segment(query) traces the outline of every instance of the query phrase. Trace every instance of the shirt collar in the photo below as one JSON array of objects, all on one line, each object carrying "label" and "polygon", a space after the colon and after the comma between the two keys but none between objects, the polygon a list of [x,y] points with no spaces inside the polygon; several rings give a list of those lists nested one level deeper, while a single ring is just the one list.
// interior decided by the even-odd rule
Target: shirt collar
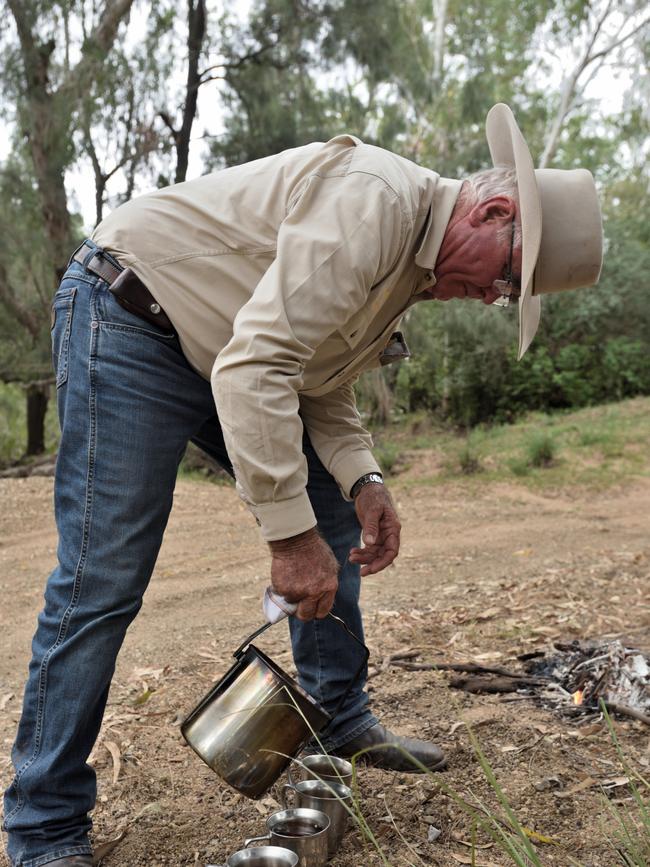
[{"label": "shirt collar", "polygon": [[463,181],[439,177],[434,191],[423,238],[415,257],[415,263],[431,273],[430,285],[435,285],[435,278],[433,274],[435,264],[447,226],[461,189]]}]

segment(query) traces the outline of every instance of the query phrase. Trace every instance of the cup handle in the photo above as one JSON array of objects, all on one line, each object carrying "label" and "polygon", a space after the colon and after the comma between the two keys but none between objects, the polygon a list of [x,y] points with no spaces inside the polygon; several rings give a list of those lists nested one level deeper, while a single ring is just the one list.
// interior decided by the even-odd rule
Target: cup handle
[{"label": "cup handle", "polygon": [[289,792],[293,791],[295,796],[296,790],[294,785],[292,781],[283,785],[280,794],[280,801],[282,805],[285,810],[290,808],[290,805],[288,801]]},{"label": "cup handle", "polygon": [[267,835],[245,839],[244,844],[245,849],[251,845],[251,844],[266,841],[270,842],[271,838],[271,834],[267,834]]}]

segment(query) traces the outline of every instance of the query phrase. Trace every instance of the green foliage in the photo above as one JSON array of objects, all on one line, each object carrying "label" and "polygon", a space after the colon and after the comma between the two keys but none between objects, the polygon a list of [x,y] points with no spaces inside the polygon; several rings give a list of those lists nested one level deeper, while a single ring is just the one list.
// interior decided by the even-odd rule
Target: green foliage
[{"label": "green foliage", "polygon": [[462,447],[458,457],[458,461],[461,473],[465,475],[471,475],[481,471],[482,467],[477,453],[468,439],[463,447]]},{"label": "green foliage", "polygon": [[527,446],[527,455],[529,465],[536,468],[547,467],[553,463],[556,456],[557,449],[557,445],[553,437],[546,432],[542,431],[535,434],[531,439]]},{"label": "green foliage", "polygon": [[373,451],[375,457],[381,468],[383,474],[388,475],[394,474],[400,455],[400,449],[397,444],[388,442],[380,442],[375,447]]},{"label": "green foliage", "polygon": [[612,741],[622,767],[628,779],[633,802],[633,809],[621,809],[603,794],[603,799],[614,821],[613,828],[614,840],[610,836],[612,832],[609,828],[607,834],[618,862],[625,867],[647,867],[650,862],[650,809],[648,805],[647,796],[650,791],[650,783],[631,765],[623,752],[605,702],[600,698],[600,705]]},{"label": "green foliage", "polygon": [[[521,0],[516,9],[506,0],[434,3],[424,0],[255,0],[240,18],[229,6],[222,16],[209,16],[203,66],[205,79],[218,78],[223,82],[211,110],[224,115],[224,133],[207,139],[206,170],[229,165],[349,131],[453,178],[490,164],[483,127],[486,110],[499,99],[513,106],[535,158],[543,151],[559,104],[559,89],[548,84],[554,74],[553,49],[584,44],[585,30],[606,7],[577,0]],[[641,87],[629,87],[620,112],[610,114],[604,102],[579,90],[551,156],[551,165],[589,167],[596,176],[603,204],[606,254],[600,286],[544,298],[541,332],[522,362],[515,362],[516,310],[503,313],[469,303],[422,304],[408,314],[406,332],[415,356],[398,370],[384,370],[358,385],[362,410],[376,422],[395,412],[425,411],[463,428],[513,420],[528,412],[583,406],[650,393],[650,231],[647,157],[648,121]],[[101,3],[51,1],[21,7],[36,39],[52,100],[41,126],[29,94],[30,66],[12,25],[0,30],[2,95],[0,115],[17,122],[12,151],[0,179],[0,262],[21,305],[39,320],[32,334],[20,323],[10,305],[0,304],[0,369],[4,377],[23,379],[49,373],[47,317],[52,288],[52,252],[82,233],[73,195],[67,207],[72,223],[53,240],[40,187],[49,179],[62,195],[64,175],[91,165],[98,185],[98,206],[119,204],[137,189],[171,180],[169,153],[173,137],[162,112],[180,103],[178,80],[185,63],[185,12],[169,0],[139,4],[146,13],[140,39],[126,38],[129,20],[121,22],[119,36],[105,52],[89,38],[101,15]],[[626,42],[606,60],[643,81],[647,65],[641,29],[636,40]],[[36,173],[32,147],[36,132],[47,146],[48,171]],[[639,0],[614,0],[610,13],[631,19],[643,8]],[[82,75],[70,76],[80,58]]]},{"label": "green foliage", "polygon": [[[24,393],[21,387],[15,384],[0,384],[0,467],[19,460],[25,453],[26,406]],[[47,452],[54,451],[58,443],[59,429],[55,401],[51,400],[48,409],[45,422],[45,447]]]}]

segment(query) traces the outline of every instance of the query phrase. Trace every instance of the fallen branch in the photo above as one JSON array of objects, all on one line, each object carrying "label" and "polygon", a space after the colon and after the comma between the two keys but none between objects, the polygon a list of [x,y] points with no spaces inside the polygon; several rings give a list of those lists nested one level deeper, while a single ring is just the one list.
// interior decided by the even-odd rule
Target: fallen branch
[{"label": "fallen branch", "polygon": [[608,710],[634,719],[642,722],[650,726],[650,716],[638,710],[623,704],[616,702],[607,701],[603,700]]},{"label": "fallen branch", "polygon": [[[410,670],[432,670],[451,671],[474,674],[494,674],[511,678],[520,678],[525,676],[520,673],[512,672],[501,667],[488,667],[473,663],[423,663],[403,662],[396,660],[390,664]],[[536,683],[545,683],[549,682],[549,678],[540,678],[535,678]]]},{"label": "fallen branch", "polygon": [[451,687],[474,693],[502,693],[515,692],[519,689],[548,683],[547,681],[525,676],[509,675],[498,677],[480,677],[482,676],[453,678],[449,681]]}]

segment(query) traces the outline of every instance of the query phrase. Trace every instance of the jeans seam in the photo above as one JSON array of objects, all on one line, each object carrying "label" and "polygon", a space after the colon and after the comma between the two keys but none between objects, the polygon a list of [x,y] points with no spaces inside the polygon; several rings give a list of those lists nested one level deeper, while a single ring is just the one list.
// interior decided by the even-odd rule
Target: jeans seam
[{"label": "jeans seam", "polygon": [[86,500],[81,548],[75,574],[70,602],[62,616],[56,641],[45,653],[40,668],[38,690],[38,701],[35,724],[34,747],[32,754],[15,773],[14,782],[18,802],[15,808],[4,819],[5,824],[19,813],[24,805],[24,800],[20,787],[20,780],[39,755],[41,746],[45,699],[47,691],[47,679],[49,662],[53,654],[65,639],[70,620],[78,602],[81,591],[89,539],[92,507],[96,434],[96,392],[95,363],[97,328],[91,328],[89,362],[89,441],[86,486]]},{"label": "jeans seam", "polygon": [[70,856],[79,855],[92,855],[92,848],[88,845],[79,844],[79,845],[65,847],[27,861],[23,861],[15,867],[46,867],[47,864],[58,859]]},{"label": "jeans seam", "polygon": [[115,323],[105,320],[101,320],[100,323],[101,327],[108,330],[115,330],[130,333],[142,334],[146,336],[151,336],[162,339],[166,341],[173,341],[176,337],[176,333],[166,334],[142,327],[129,325],[120,323]]},{"label": "jeans seam", "polygon": [[362,734],[370,728],[377,724],[378,720],[371,714],[369,719],[361,723],[355,728],[345,735],[344,739],[336,739],[337,743],[329,742],[328,745],[328,749],[335,750],[339,747],[347,743]]}]

